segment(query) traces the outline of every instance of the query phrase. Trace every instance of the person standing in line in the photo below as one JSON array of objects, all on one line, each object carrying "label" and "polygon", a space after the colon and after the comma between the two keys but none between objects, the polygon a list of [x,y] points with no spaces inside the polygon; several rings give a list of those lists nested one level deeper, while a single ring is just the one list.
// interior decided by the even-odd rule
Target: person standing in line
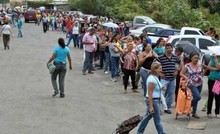
[{"label": "person standing in line", "polygon": [[127,88],[128,84],[129,76],[131,76],[132,86],[132,88],[133,92],[137,92],[137,89],[135,83],[135,70],[137,69],[138,65],[138,59],[135,53],[133,51],[132,53],[133,47],[133,43],[131,42],[126,44],[127,48],[127,51],[123,59],[124,59],[123,70],[124,75],[123,80],[124,87],[125,93],[124,91],[125,95],[127,92]]},{"label": "person standing in line", "polygon": [[147,108],[146,112],[141,122],[137,131],[137,134],[144,134],[144,131],[150,120],[153,116],[155,126],[158,134],[165,134],[163,128],[161,121],[160,114],[160,108],[161,90],[163,89],[162,85],[159,80],[159,77],[162,70],[162,66],[161,65],[158,61],[154,61],[151,65],[151,68],[149,77],[147,79],[146,83],[147,87],[147,91],[145,101]]},{"label": "person standing in line", "polygon": [[9,49],[10,35],[14,36],[13,35],[12,30],[10,24],[9,26],[8,21],[5,21],[4,25],[2,27],[0,33],[0,37],[3,33],[3,41],[5,51],[7,47],[8,50]]},{"label": "person standing in line", "polygon": [[[176,84],[176,77],[178,73],[178,70],[180,70],[181,66],[181,64],[180,60],[177,56],[172,53],[173,52],[173,48],[171,44],[169,42],[165,47],[165,54],[162,54],[164,55],[158,57],[157,60],[158,61],[160,62],[162,66],[161,81],[162,85],[167,87],[166,91],[165,92],[165,96],[168,110],[165,111],[166,113],[171,114],[171,110],[170,110],[173,100],[173,94],[175,90]],[[178,67],[180,68],[176,68],[178,63]]]},{"label": "person standing in line", "polygon": [[153,63],[154,59],[158,57],[158,56],[154,51],[153,53],[152,48],[150,44],[149,45],[145,37],[143,37],[142,52],[139,56],[139,64],[141,68],[140,69],[140,75],[142,79],[143,83],[142,85],[143,87],[144,97],[146,94],[146,89],[147,89],[146,85],[146,81],[149,75],[151,64]]},{"label": "person standing in line", "polygon": [[95,34],[94,36],[95,30],[94,28],[91,28],[88,34],[87,32],[84,36],[82,41],[85,46],[85,58],[83,66],[83,71],[82,69],[83,75],[87,75],[86,74],[87,69],[89,74],[94,74],[94,72],[92,72],[92,65],[93,61],[94,51],[96,51],[97,47],[97,40]]},{"label": "person standing in line", "polygon": [[199,59],[199,54],[197,53],[191,53],[190,56],[190,63],[187,63],[182,69],[180,73],[180,76],[184,78],[188,83],[189,88],[191,91],[193,95],[192,106],[192,117],[199,119],[200,118],[197,113],[197,107],[198,103],[201,98],[201,93],[203,82],[202,77],[203,69],[202,65],[201,65],[198,63]]},{"label": "person standing in line", "polygon": [[[66,60],[68,57],[69,67],[70,71],[72,68],[72,66],[70,52],[69,48],[65,46],[65,43],[63,38],[59,38],[58,41],[58,43],[59,45],[55,47],[53,53],[51,57],[47,63],[47,67],[49,63],[53,61],[53,62],[56,67],[55,71],[52,73],[51,78],[52,85],[54,89],[54,94],[52,96],[54,97],[60,93],[60,97],[63,98],[65,97],[64,90],[64,81],[67,69],[66,68],[66,64],[67,64]],[[59,89],[58,91],[57,80],[56,82],[57,76],[59,76]]]},{"label": "person standing in line", "polygon": [[[205,69],[206,68],[210,70],[210,73],[208,77],[208,90],[209,88],[208,94],[207,111],[207,117],[210,119],[214,118],[214,117],[218,119],[220,119],[220,113],[219,115],[220,107],[220,94],[213,93],[213,91],[212,90],[214,85],[216,81],[220,81],[220,56],[213,54],[215,55],[211,56],[210,62],[208,66],[203,65]],[[215,97],[215,116],[212,115],[212,108],[213,100]]]}]

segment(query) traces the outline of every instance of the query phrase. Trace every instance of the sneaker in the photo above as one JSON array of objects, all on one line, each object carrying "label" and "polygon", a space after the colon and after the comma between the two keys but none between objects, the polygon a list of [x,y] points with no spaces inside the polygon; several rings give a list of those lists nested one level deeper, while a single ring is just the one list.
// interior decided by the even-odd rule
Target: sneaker
[{"label": "sneaker", "polygon": [[91,71],[87,72],[90,74],[94,74],[95,73]]},{"label": "sneaker", "polygon": [[209,114],[206,116],[210,119],[214,118],[213,117],[213,115],[211,114]]},{"label": "sneaker", "polygon": [[60,98],[64,98],[65,96],[65,94],[61,93],[60,94]]},{"label": "sneaker", "polygon": [[116,82],[117,81],[116,78],[111,78],[110,77],[111,81]]},{"label": "sneaker", "polygon": [[197,119],[201,118],[200,117],[200,115],[199,117],[197,113],[193,113],[192,116],[193,117]]},{"label": "sneaker", "polygon": [[58,92],[54,92],[54,94],[52,96],[54,97],[58,94],[60,93]]},{"label": "sneaker", "polygon": [[218,119],[220,119],[220,115],[218,113],[215,117]]},{"label": "sneaker", "polygon": [[164,110],[164,112],[168,114],[172,114],[172,112],[168,109],[169,110]]},{"label": "sneaker", "polygon": [[110,72],[106,71],[103,73],[107,74]]}]

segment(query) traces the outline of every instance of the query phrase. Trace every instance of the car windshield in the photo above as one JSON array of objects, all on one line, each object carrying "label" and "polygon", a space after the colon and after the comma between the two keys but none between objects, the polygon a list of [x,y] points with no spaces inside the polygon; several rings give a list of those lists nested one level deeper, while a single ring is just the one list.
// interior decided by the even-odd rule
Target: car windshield
[{"label": "car windshield", "polygon": [[206,35],[205,34],[203,31],[199,30],[199,31],[202,35]]}]

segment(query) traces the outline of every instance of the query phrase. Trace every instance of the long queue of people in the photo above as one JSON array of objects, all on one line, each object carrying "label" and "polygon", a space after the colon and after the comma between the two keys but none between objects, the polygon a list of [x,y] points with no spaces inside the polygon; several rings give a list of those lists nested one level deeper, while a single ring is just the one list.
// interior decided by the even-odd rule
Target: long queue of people
[{"label": "long queue of people", "polygon": [[[85,19],[81,20],[72,16],[66,16],[64,31],[69,38],[66,46],[70,47],[71,41],[73,39],[73,45],[84,50],[84,61],[82,69],[82,75],[94,74],[96,63],[98,60],[98,69],[102,70],[106,74],[110,74],[110,81],[117,82],[119,76],[123,77],[124,92],[126,95],[129,82],[129,77],[131,77],[132,92],[138,92],[138,84],[141,77],[143,93],[147,107],[146,113],[138,128],[138,134],[142,134],[150,119],[153,117],[158,134],[164,134],[164,132],[160,117],[161,112],[159,106],[161,100],[166,114],[172,114],[171,107],[173,103],[173,96],[178,97],[179,83],[181,77],[188,81],[188,86],[191,91],[193,96],[192,103],[192,117],[199,119],[200,117],[197,113],[198,102],[201,98],[201,92],[204,84],[203,79],[207,70],[211,71],[208,77],[208,104],[207,117],[220,119],[219,111],[220,105],[220,95],[212,91],[214,84],[219,82],[220,78],[220,55],[213,55],[208,66],[199,64],[199,60],[200,58],[198,53],[191,53],[189,59],[189,63],[183,63],[183,49],[179,47],[174,49],[172,45],[166,42],[160,37],[154,47],[148,35],[147,31],[144,31],[140,37],[127,36],[125,30],[126,29],[115,29],[103,27],[101,22],[97,20],[93,24],[93,21],[89,22]],[[212,115],[212,102],[215,97],[215,116]],[[42,19],[43,23],[48,21],[46,13]]]}]

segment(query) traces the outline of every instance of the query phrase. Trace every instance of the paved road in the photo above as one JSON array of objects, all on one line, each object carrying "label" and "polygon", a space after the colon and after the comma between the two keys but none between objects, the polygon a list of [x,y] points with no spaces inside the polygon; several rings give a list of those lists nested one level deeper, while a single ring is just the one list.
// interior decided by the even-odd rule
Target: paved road
[{"label": "paved road", "polygon": [[[50,31],[44,35],[42,28],[34,25],[35,24],[24,24],[24,38],[12,38],[10,50],[3,50],[3,45],[1,41],[0,46],[0,55],[1,59],[0,66],[0,92],[1,90],[0,99],[0,134],[87,134],[111,134],[120,122],[128,118],[137,114],[143,114],[145,111],[145,105],[143,99],[142,93],[132,93],[130,90],[128,94],[124,95],[122,83],[119,81],[115,83],[111,82],[108,75],[104,74],[102,70],[95,71],[95,74],[83,76],[81,72],[83,56],[83,51],[70,46],[73,63],[73,70],[67,72],[65,90],[66,96],[64,99],[51,97],[53,92],[49,74],[45,64],[52,53],[53,48],[57,43],[57,39],[60,37],[64,37],[64,33]],[[199,107],[199,112],[198,114],[202,116],[200,120],[192,119],[192,121],[207,121],[207,126],[205,130],[193,130],[187,129],[188,122],[184,117],[179,120],[175,120],[173,115],[162,114],[162,120],[165,131],[169,134],[197,134],[195,133],[206,134],[211,133],[215,134],[219,133],[220,129],[219,127],[220,123],[217,119],[208,120],[205,113],[200,112],[201,107],[207,98],[207,87],[205,82]],[[155,134],[156,132],[152,119],[146,129],[146,133]],[[136,130],[135,128],[130,134],[135,134]]]}]

